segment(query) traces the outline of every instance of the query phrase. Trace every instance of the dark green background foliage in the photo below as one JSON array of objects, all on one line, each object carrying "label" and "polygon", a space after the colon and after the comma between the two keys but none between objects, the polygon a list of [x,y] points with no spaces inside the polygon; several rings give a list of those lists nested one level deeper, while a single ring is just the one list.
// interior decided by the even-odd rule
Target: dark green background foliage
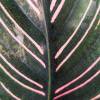
[{"label": "dark green background foliage", "polygon": [[[88,66],[92,64],[93,61],[99,56],[100,56],[100,25],[97,26],[97,23],[100,19],[100,12],[98,15],[95,22],[92,27],[92,28],[89,32],[89,33],[85,39],[79,47],[67,62],[63,65],[61,69],[56,73],[55,70],[57,66],[66,56],[74,47],[80,39],[84,34],[90,23],[91,22],[96,11],[98,6],[100,6],[100,0],[93,0],[93,3],[86,17],[78,31],[70,43],[64,50],[60,57],[56,60],[55,61],[54,57],[57,51],[65,42],[72,33],[76,28],[82,17],[88,5],[90,0],[66,0],[64,6],[55,22],[52,25],[50,22],[51,17],[58,6],[61,0],[58,0],[53,12],[51,14],[49,10],[50,8],[50,4],[51,0],[40,0],[41,8],[43,12],[41,16],[42,16],[42,20],[39,20],[36,16],[32,16],[29,14],[29,10],[27,6],[28,5],[21,6],[20,2],[26,0],[0,0],[0,1],[4,6],[13,18],[27,33],[29,35],[38,43],[43,47],[44,51],[43,57],[26,37],[24,37],[24,41],[25,45],[46,63],[46,69],[44,69],[40,63],[39,63],[29,54],[8,34],[5,33],[7,33],[1,25],[0,26],[0,53],[4,54],[8,61],[12,63],[18,69],[23,73],[32,79],[35,80],[40,83],[43,84],[44,88],[43,90],[46,94],[46,96],[44,97],[29,91],[23,88],[16,83],[11,79],[0,69],[0,81],[1,81],[14,93],[23,100],[52,100],[55,95],[54,94],[55,89],[70,81],[74,78],[81,74]],[[83,88],[76,91],[68,95],[64,96],[61,100],[88,100],[93,97],[100,93],[100,75],[97,77],[90,83]],[[90,78],[96,71],[100,70],[100,63],[98,63],[95,68],[94,68],[86,75],[80,80],[76,82],[63,91],[73,88],[78,85]],[[0,63],[6,67],[9,71],[15,77],[22,82],[28,85],[37,89],[39,89],[22,78],[11,70],[0,57]],[[0,8],[0,17],[5,20],[6,24],[9,28],[13,29],[13,27],[12,23]],[[12,100],[12,98],[0,87],[0,99],[3,100]],[[97,27],[96,29],[94,28]]]}]

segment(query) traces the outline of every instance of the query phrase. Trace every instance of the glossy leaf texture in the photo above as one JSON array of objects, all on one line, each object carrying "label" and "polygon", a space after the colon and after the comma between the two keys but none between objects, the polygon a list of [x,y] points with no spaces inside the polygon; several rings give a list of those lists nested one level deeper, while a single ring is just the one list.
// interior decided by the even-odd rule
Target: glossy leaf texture
[{"label": "glossy leaf texture", "polygon": [[0,0],[0,99],[3,100],[74,100],[95,100],[100,99],[100,1],[98,0]]}]

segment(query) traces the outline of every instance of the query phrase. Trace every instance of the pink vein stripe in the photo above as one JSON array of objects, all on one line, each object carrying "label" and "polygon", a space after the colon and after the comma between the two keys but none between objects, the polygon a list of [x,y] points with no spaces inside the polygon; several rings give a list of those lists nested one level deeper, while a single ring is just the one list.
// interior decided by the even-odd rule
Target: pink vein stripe
[{"label": "pink vein stripe", "polygon": [[1,8],[7,16],[15,25],[21,32],[23,34],[27,37],[30,41],[39,51],[43,56],[44,52],[43,50],[38,43],[34,40],[21,28],[11,16],[7,11],[3,5],[2,5],[0,1],[0,6]]},{"label": "pink vein stripe", "polygon": [[92,98],[91,100],[99,100],[100,98],[100,94],[98,94],[98,95]]},{"label": "pink vein stripe", "polygon": [[23,74],[18,70],[9,62],[7,60],[0,52],[0,58],[2,58],[5,63],[13,70],[19,75],[31,83],[41,88],[42,88],[44,87],[40,84],[29,78]]},{"label": "pink vein stripe", "polygon": [[80,79],[90,71],[95,67],[98,62],[100,62],[100,57],[98,57],[86,70],[80,75],[71,81],[57,89],[55,92],[55,94],[59,93],[60,92],[66,88]]},{"label": "pink vein stripe", "polygon": [[64,43],[62,47],[61,45],[61,47],[57,52],[55,56],[55,60],[56,59],[60,56],[63,51],[67,46],[72,39],[75,35],[80,27],[86,16],[91,6],[93,0],[90,0],[89,4],[80,22],[75,30],[65,43]]},{"label": "pink vein stripe", "polygon": [[5,91],[12,97],[16,100],[21,100],[21,99],[11,92],[1,81],[0,84]]},{"label": "pink vein stripe", "polygon": [[[40,12],[38,8],[33,4],[31,0],[26,0],[27,2],[38,15],[39,16],[40,16]],[[37,0],[35,0],[35,1],[36,1]]]},{"label": "pink vein stripe", "polygon": [[56,73],[63,65],[72,55],[80,45],[88,34],[94,23],[98,14],[100,10],[100,6],[99,6],[94,17],[89,26],[85,33],[80,40],[76,45],[71,51],[64,59],[58,66],[56,69]]},{"label": "pink vein stripe", "polygon": [[52,0],[50,6],[50,11],[52,12],[54,8],[57,1],[58,0]]},{"label": "pink vein stripe", "polygon": [[99,75],[100,75],[100,70],[96,72],[96,73],[83,83],[79,85],[74,88],[67,91],[55,97],[54,96],[54,100],[58,99],[73,92],[84,87],[85,86],[89,83],[95,78]]},{"label": "pink vein stripe", "polygon": [[8,32],[12,37],[13,39],[17,41],[20,45],[22,47],[34,58],[45,68],[46,68],[46,66],[44,62],[39,58],[31,51],[18,39],[14,36],[14,35],[9,29],[1,18],[0,17],[0,22],[3,26]]},{"label": "pink vein stripe", "polygon": [[10,78],[21,86],[27,89],[40,95],[45,96],[45,93],[36,89],[32,88],[27,85],[26,85],[18,80],[14,77],[5,69],[3,65],[0,64],[0,67]]},{"label": "pink vein stripe", "polygon": [[58,16],[61,10],[62,9],[65,2],[65,0],[62,0],[58,7],[53,15],[51,19],[51,23],[55,23],[54,22]]}]

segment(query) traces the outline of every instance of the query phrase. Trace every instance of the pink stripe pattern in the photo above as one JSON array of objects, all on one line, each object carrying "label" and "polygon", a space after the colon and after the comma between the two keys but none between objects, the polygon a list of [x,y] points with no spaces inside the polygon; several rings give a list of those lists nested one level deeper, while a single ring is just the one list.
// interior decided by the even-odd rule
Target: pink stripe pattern
[{"label": "pink stripe pattern", "polygon": [[41,88],[42,88],[44,87],[40,84],[34,81],[23,74],[18,70],[9,62],[7,60],[0,52],[0,59],[1,57],[3,61],[13,70],[19,75],[28,81],[37,86]]},{"label": "pink stripe pattern", "polygon": [[11,92],[1,81],[0,84],[5,91],[12,97],[16,100],[21,100],[21,99]]},{"label": "pink stripe pattern", "polygon": [[58,0],[52,0],[50,6],[50,11],[52,12],[54,8],[57,1]]},{"label": "pink stripe pattern", "polygon": [[7,11],[5,7],[3,6],[1,2],[0,1],[0,6],[1,8],[7,16],[14,24],[17,28],[18,29],[22,32],[21,33],[25,35],[30,41],[38,50],[43,56],[44,52],[40,45],[27,34],[16,22]]},{"label": "pink stripe pattern", "polygon": [[72,84],[80,79],[90,71],[100,62],[100,57],[98,57],[86,70],[80,75],[76,78],[64,85],[59,88],[55,91],[55,95],[56,94],[60,92]]},{"label": "pink stripe pattern", "polygon": [[98,95],[90,99],[93,100],[99,100],[100,98],[100,94],[98,94]]},{"label": "pink stripe pattern", "polygon": [[[63,6],[65,2],[65,0],[62,0],[58,7],[53,15],[51,19],[51,23],[54,23],[60,12],[63,7]],[[52,0],[52,2],[53,2],[53,1]]]},{"label": "pink stripe pattern", "polygon": [[18,80],[14,77],[5,69],[3,65],[0,64],[0,67],[4,72],[5,73],[14,81],[21,86],[27,89],[28,90],[29,90],[43,96],[45,96],[45,93],[39,90],[32,88],[27,85],[26,85]]},{"label": "pink stripe pattern", "polygon": [[86,81],[83,83],[79,85],[74,88],[67,91],[55,97],[54,96],[54,100],[56,100],[60,98],[73,92],[84,87],[85,86],[89,83],[95,78],[99,75],[100,75],[100,70],[98,71]]},{"label": "pink stripe pattern", "polygon": [[15,41],[16,39],[16,43],[17,41],[20,45],[22,47],[34,58],[45,68],[46,68],[46,66],[44,62],[39,58],[31,51],[18,39],[14,36],[14,35],[9,29],[1,18],[0,17],[0,22],[3,26],[8,32],[12,37]]},{"label": "pink stripe pattern", "polygon": [[56,59],[60,56],[63,51],[67,46],[72,39],[75,35],[80,27],[86,16],[91,6],[93,0],[90,0],[90,2],[81,20],[77,27],[70,37],[68,39],[63,45],[62,47],[61,45],[61,47],[57,52],[55,56],[55,60]]},{"label": "pink stripe pattern", "polygon": [[83,41],[88,34],[94,23],[100,10],[100,4],[99,6],[94,17],[89,26],[85,33],[78,43],[76,45],[70,52],[58,66],[57,65],[56,72],[63,66],[63,65],[72,55],[77,49]]}]

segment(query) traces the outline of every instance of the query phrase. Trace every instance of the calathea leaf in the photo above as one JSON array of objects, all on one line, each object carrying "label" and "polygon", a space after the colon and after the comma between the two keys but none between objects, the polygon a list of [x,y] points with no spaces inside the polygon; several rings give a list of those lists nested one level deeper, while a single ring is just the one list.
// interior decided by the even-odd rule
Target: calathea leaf
[{"label": "calathea leaf", "polygon": [[100,0],[0,0],[0,99],[5,100],[12,100],[10,99],[19,100],[74,100],[91,100],[89,99],[95,100],[100,98],[100,39]]}]

